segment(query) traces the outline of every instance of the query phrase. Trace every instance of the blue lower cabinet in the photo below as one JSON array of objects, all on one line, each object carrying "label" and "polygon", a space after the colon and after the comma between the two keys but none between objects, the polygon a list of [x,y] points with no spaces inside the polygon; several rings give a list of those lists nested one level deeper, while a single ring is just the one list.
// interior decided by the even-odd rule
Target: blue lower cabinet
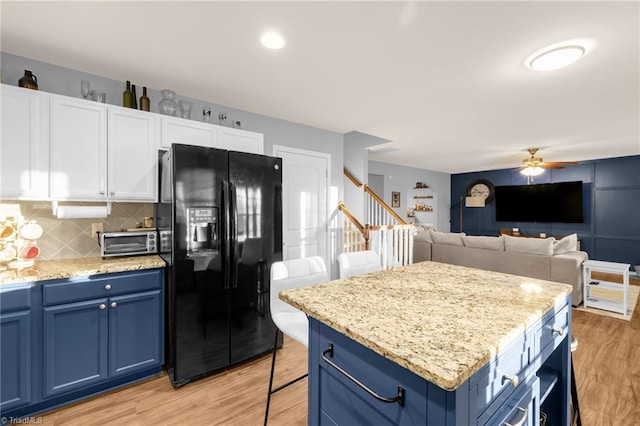
[{"label": "blue lower cabinet", "polygon": [[25,289],[16,286],[15,292],[10,285],[0,287],[0,305],[1,332],[0,358],[1,375],[0,414],[4,417],[17,419],[32,415],[161,373],[164,350],[163,269],[149,269],[29,283]]},{"label": "blue lower cabinet", "polygon": [[93,299],[93,300],[44,308],[44,396],[48,397],[103,381],[108,378],[108,341],[109,333],[107,299]]},{"label": "blue lower cabinet", "polygon": [[109,375],[113,377],[125,374],[148,367],[162,365],[162,352],[160,343],[162,339],[162,322],[158,319],[162,318],[162,302],[160,289],[155,291],[110,298],[109,301]]},{"label": "blue lower cabinet", "polygon": [[31,403],[31,362],[32,358],[31,341],[31,311],[20,311],[0,315],[0,378],[0,406],[3,413],[7,410]]}]

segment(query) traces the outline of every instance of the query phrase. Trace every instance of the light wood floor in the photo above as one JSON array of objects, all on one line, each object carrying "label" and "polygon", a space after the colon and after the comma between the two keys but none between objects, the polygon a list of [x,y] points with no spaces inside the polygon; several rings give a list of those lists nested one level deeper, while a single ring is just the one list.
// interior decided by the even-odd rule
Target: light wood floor
[{"label": "light wood floor", "polygon": [[[267,356],[247,364],[174,390],[165,375],[130,387],[108,393],[43,415],[44,425],[102,425],[106,424],[129,425],[262,425],[271,358]],[[573,333],[579,340],[578,350],[573,353],[583,426],[610,426],[639,425],[640,419],[640,304],[637,304],[631,322],[573,310]],[[307,412],[307,382],[304,380],[274,395],[272,399],[269,425],[305,425]],[[276,373],[276,385],[306,372],[307,367],[306,348],[287,338],[283,349],[279,352]]]}]

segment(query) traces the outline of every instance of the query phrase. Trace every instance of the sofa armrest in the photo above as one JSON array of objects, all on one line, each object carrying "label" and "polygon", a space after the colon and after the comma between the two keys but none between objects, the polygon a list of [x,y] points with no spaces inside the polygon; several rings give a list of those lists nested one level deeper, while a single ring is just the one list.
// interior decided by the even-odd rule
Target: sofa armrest
[{"label": "sofa armrest", "polygon": [[588,259],[588,253],[581,251],[574,251],[551,256],[551,281],[569,284],[573,286],[572,301],[572,305],[577,307],[583,300],[583,281],[582,266],[584,261]]},{"label": "sofa armrest", "polygon": [[426,261],[432,261],[432,243],[428,241],[418,239],[414,239],[413,244],[413,262],[416,263]]}]

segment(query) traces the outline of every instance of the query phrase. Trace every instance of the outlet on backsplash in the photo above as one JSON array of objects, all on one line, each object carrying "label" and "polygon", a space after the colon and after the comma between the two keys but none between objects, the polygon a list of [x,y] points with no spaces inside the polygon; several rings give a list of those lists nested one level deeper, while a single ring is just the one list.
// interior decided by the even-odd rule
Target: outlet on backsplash
[{"label": "outlet on backsplash", "polygon": [[91,235],[93,239],[98,240],[99,238],[99,234],[104,232],[103,223],[101,222],[97,222],[99,223],[92,223],[91,226]]}]

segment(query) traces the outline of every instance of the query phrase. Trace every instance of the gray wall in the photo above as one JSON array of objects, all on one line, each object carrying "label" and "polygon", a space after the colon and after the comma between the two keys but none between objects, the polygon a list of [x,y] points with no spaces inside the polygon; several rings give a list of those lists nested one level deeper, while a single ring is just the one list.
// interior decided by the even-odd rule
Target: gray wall
[{"label": "gray wall", "polygon": [[399,166],[391,164],[373,161],[369,161],[368,170],[370,174],[378,174],[384,176],[384,194],[379,194],[389,206],[391,203],[391,192],[398,191],[401,193],[400,208],[393,208],[404,220],[408,221],[407,212],[407,197],[411,188],[415,187],[416,182],[422,182],[427,184],[437,194],[436,217],[436,221],[435,226],[437,230],[447,232],[450,230],[450,201],[451,175],[446,173],[430,171],[422,169]]}]

